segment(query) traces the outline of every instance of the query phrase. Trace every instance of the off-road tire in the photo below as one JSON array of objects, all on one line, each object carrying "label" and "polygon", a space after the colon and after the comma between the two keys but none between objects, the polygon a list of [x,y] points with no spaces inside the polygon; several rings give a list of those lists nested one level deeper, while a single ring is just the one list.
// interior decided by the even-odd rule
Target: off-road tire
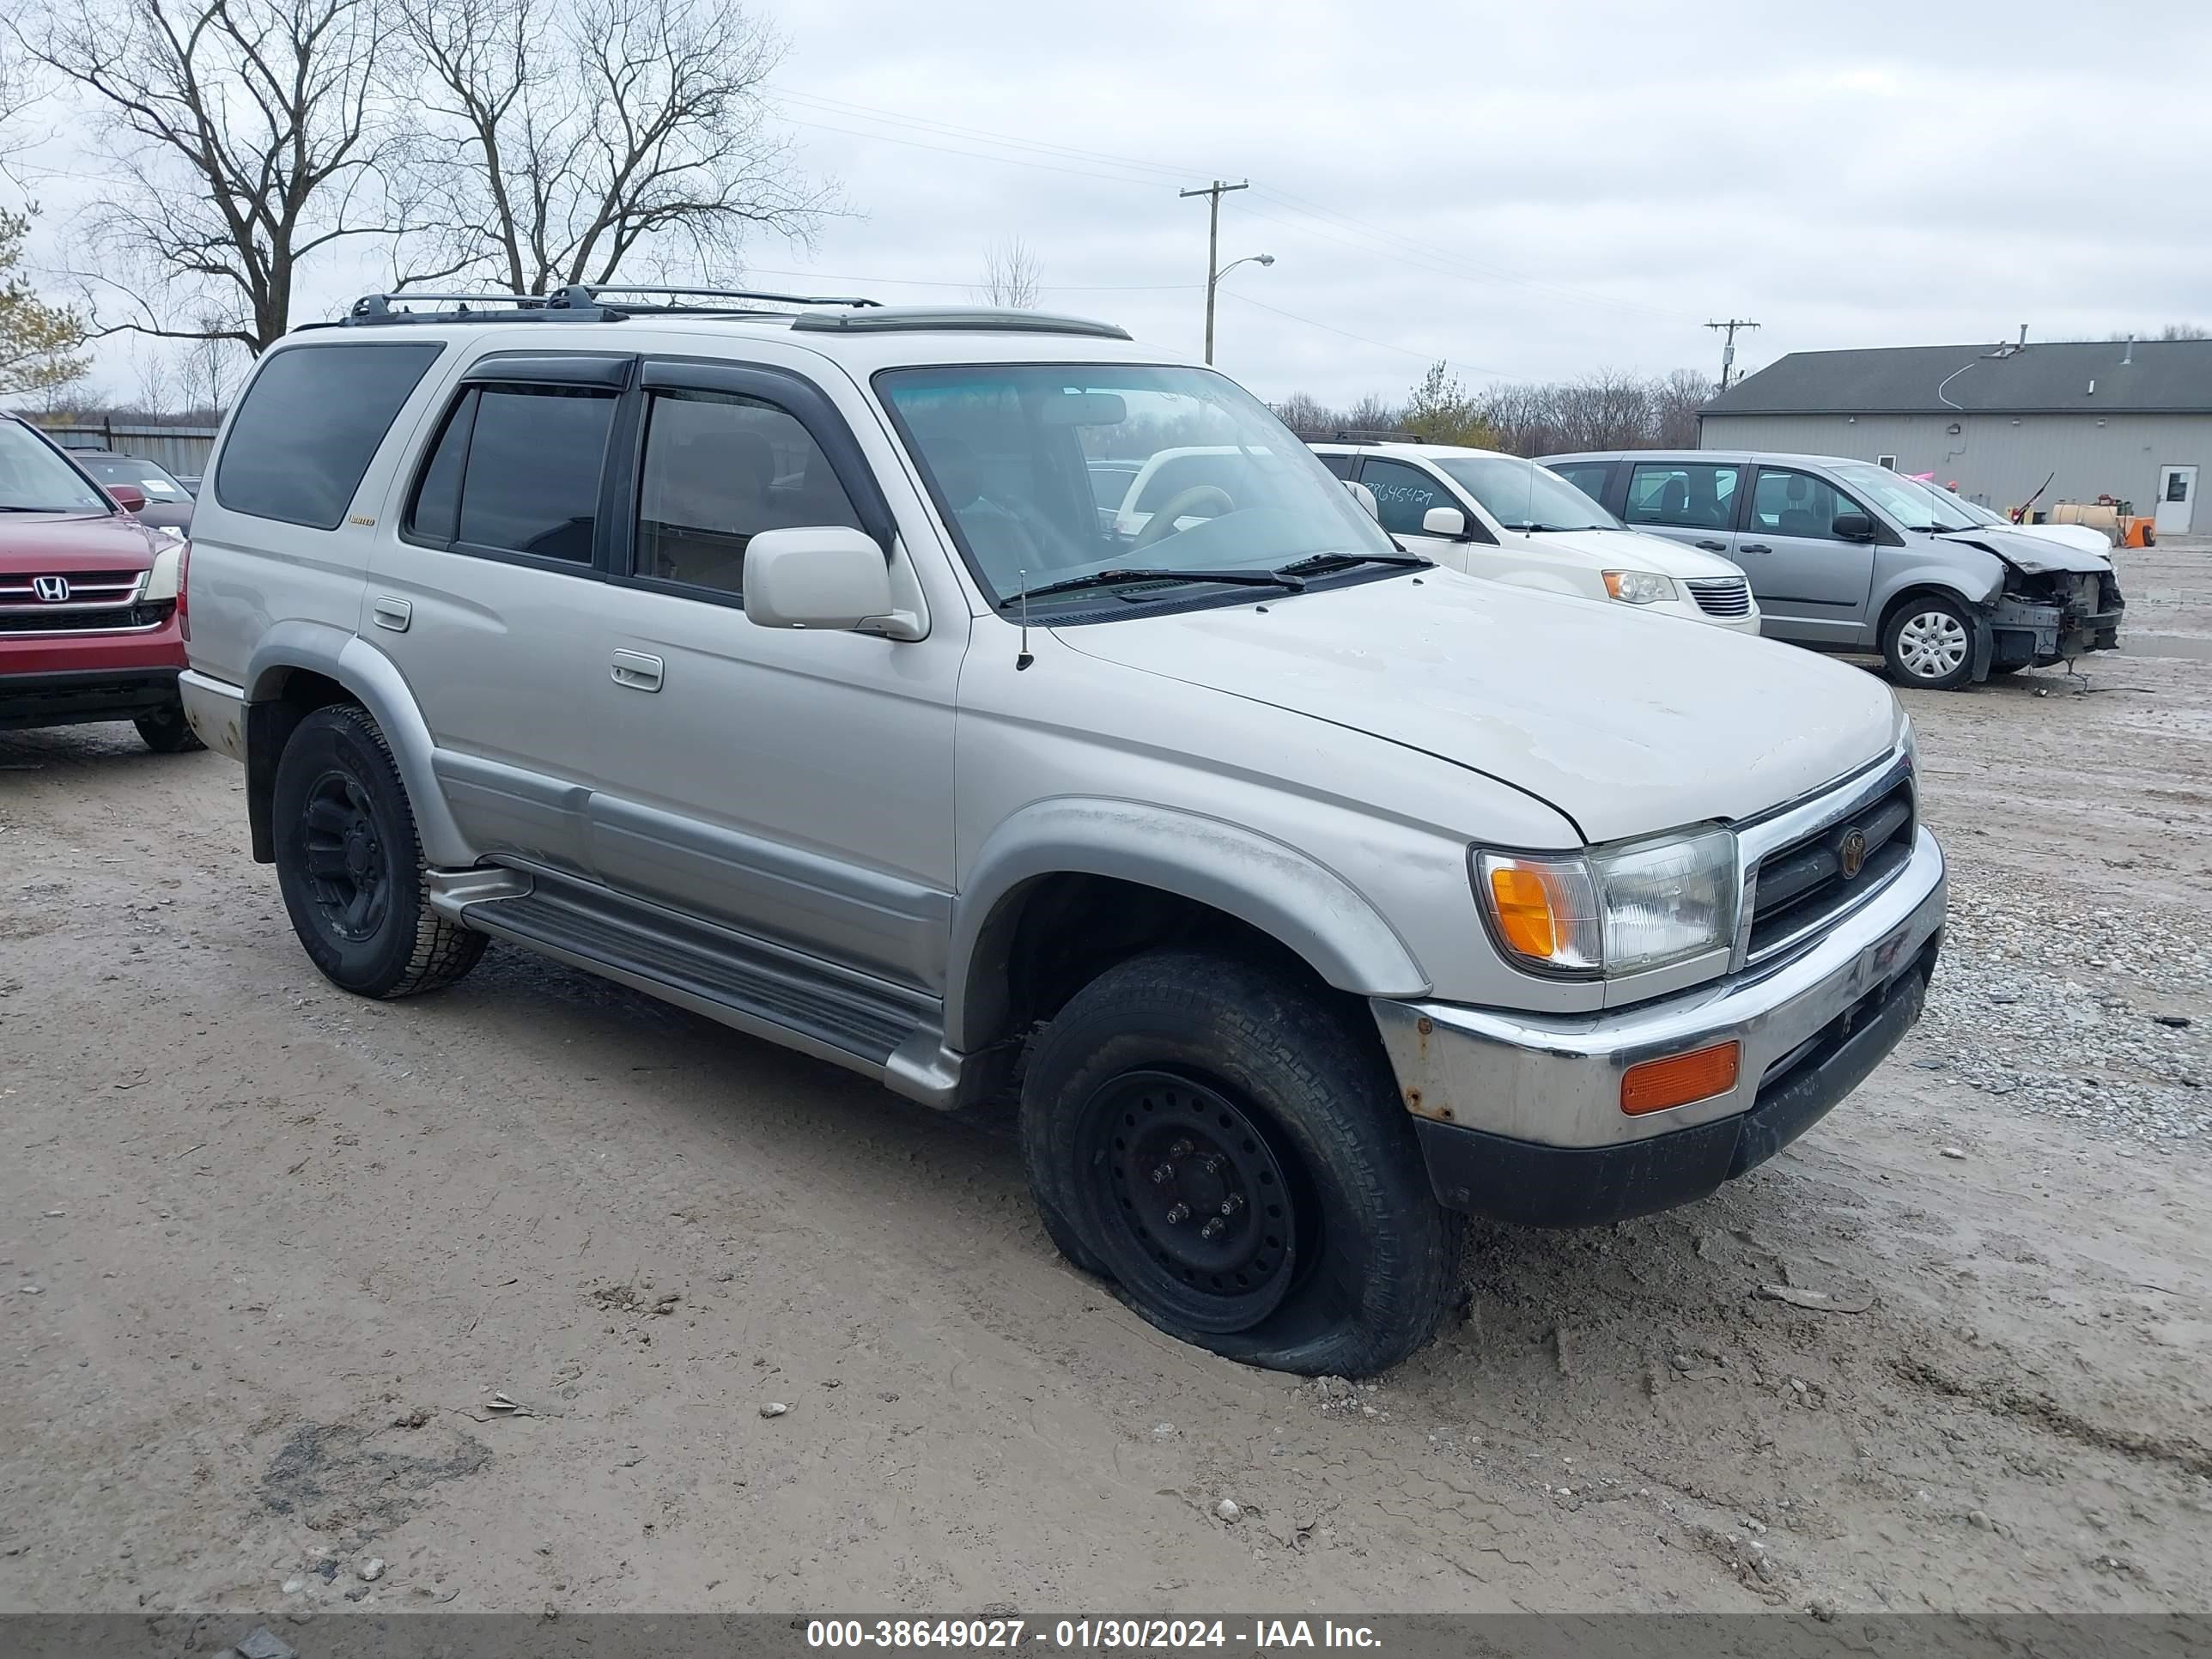
[{"label": "off-road tire", "polygon": [[[280,887],[296,934],[319,970],[336,985],[362,996],[387,1000],[442,988],[463,977],[480,958],[487,939],[440,916],[428,904],[428,878],[412,812],[391,750],[372,717],[357,705],[330,705],[310,713],[294,731],[280,757],[274,782],[272,819],[276,833],[276,860]],[[366,848],[359,863],[377,865],[382,884],[374,902],[361,907],[359,926],[348,926],[345,904],[333,902],[333,890],[359,896],[362,890],[353,876],[340,874],[319,881],[316,868],[331,870],[328,822],[352,814],[337,856],[343,861]]]},{"label": "off-road tire", "polygon": [[[1966,611],[1957,602],[1929,592],[1908,598],[1887,621],[1882,632],[1881,648],[1889,675],[1897,684],[1924,690],[1948,690],[1963,687],[1972,675],[1974,624]],[[1946,662],[1950,665],[1932,672],[1936,665]]]},{"label": "off-road tire", "polygon": [[[1037,1040],[1024,1079],[1019,1132],[1033,1192],[1051,1237],[1078,1267],[1110,1279],[1127,1305],[1163,1331],[1244,1364],[1305,1374],[1370,1375],[1405,1358],[1434,1334],[1456,1295],[1462,1218],[1438,1205],[1380,1045],[1344,1010],[1280,968],[1231,955],[1177,946],[1146,953],[1108,970],[1072,998]],[[1264,1226],[1265,1194],[1288,1192],[1283,1220],[1294,1270],[1248,1291],[1234,1273],[1213,1292],[1158,1245],[1192,1249],[1188,1237],[1146,1229],[1139,1218],[1156,1152],[1122,1161],[1120,1125],[1127,1106],[1127,1146],[1141,1150],[1149,1103],[1226,1125],[1215,1159],[1235,1182],[1248,1167],[1261,1178],[1230,1222]],[[1277,1267],[1281,1258],[1262,1254],[1239,1265]],[[1187,1190],[1180,1171],[1167,1184],[1171,1194]]]},{"label": "off-road tire", "polygon": [[201,750],[204,747],[187,720],[181,704],[172,704],[135,718],[133,724],[139,736],[149,750],[161,754],[186,753]]}]

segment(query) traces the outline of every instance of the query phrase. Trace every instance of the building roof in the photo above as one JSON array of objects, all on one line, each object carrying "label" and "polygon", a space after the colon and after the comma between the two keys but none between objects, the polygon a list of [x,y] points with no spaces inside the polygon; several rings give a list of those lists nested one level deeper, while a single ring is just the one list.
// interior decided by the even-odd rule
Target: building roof
[{"label": "building roof", "polygon": [[1742,380],[1703,407],[1706,414],[2040,413],[2212,413],[2212,339],[2140,340],[2032,343],[2027,344],[1899,347],[1792,353]]}]

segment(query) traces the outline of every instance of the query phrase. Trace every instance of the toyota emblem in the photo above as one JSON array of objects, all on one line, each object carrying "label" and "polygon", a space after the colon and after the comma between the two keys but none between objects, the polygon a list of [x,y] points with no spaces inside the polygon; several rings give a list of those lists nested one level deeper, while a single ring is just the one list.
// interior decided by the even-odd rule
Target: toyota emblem
[{"label": "toyota emblem", "polygon": [[35,576],[33,582],[33,592],[39,600],[48,603],[60,603],[69,599],[70,592],[70,584],[64,577],[55,575]]},{"label": "toyota emblem", "polygon": [[1847,881],[1855,878],[1863,868],[1867,854],[1867,842],[1863,831],[1854,826],[1846,830],[1841,840],[1838,849],[1840,872],[1843,878]]}]

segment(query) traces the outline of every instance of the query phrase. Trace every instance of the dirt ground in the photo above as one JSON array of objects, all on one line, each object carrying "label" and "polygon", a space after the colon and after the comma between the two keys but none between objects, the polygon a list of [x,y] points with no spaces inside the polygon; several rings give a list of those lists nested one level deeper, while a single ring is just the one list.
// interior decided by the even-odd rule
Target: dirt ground
[{"label": "dirt ground", "polygon": [[[2212,1059],[2203,952],[2212,911],[2212,544],[2124,556],[2132,625],[2162,653],[2099,659],[2086,694],[2055,670],[1960,695],[1913,695],[1933,818],[1952,855],[1959,927],[1927,1026],[1804,1142],[1703,1206],[1593,1233],[1474,1230],[1467,1319],[1399,1371],[1349,1390],[1239,1370],[1165,1340],[1058,1261],[1039,1231],[1004,1126],[936,1118],[838,1072],[501,946],[451,993],[384,1006],[327,988],[289,935],[270,871],[247,860],[240,770],[215,756],[152,757],[121,726],[0,737],[0,1610],[278,1608],[1083,1610],[2174,1609],[2212,1605],[2212,1133],[2195,1133]],[[2058,1109],[2106,1073],[2134,1107]],[[1769,1297],[1762,1285],[1827,1294],[1816,1310]]]}]

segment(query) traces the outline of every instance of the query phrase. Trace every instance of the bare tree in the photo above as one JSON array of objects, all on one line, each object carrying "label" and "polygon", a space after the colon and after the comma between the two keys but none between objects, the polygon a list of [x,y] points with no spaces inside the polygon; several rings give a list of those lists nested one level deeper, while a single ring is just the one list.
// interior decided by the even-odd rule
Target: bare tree
[{"label": "bare tree", "polygon": [[241,379],[240,355],[235,343],[210,335],[187,343],[177,363],[176,382],[182,410],[187,415],[212,421],[220,417]]},{"label": "bare tree", "polygon": [[397,235],[377,169],[382,138],[375,82],[382,27],[369,0],[55,0],[34,34],[11,24],[27,52],[81,88],[100,114],[111,179],[88,222],[101,268],[80,273],[100,303],[121,307],[126,320],[96,323],[96,334],[128,331],[170,338],[225,337],[256,354],[288,329],[301,263],[348,237]]},{"label": "bare tree", "polygon": [[720,0],[588,0],[552,9],[519,0],[403,0],[401,11],[424,118],[416,149],[430,216],[441,226],[447,266],[476,272],[526,295],[579,283],[611,283],[648,261],[659,275],[680,262],[708,282],[736,275],[747,234],[758,228],[805,240],[834,204],[834,191],[801,177],[787,139],[770,131],[762,90],[784,55],[784,41],[769,25]]},{"label": "bare tree", "polygon": [[988,252],[983,281],[978,295],[986,304],[1014,308],[1035,308],[1042,294],[1042,262],[1018,235],[994,244]]},{"label": "bare tree", "polygon": [[2180,322],[2167,324],[2162,326],[2158,338],[2166,341],[2207,339],[2212,337],[2212,329],[2193,323]]}]

